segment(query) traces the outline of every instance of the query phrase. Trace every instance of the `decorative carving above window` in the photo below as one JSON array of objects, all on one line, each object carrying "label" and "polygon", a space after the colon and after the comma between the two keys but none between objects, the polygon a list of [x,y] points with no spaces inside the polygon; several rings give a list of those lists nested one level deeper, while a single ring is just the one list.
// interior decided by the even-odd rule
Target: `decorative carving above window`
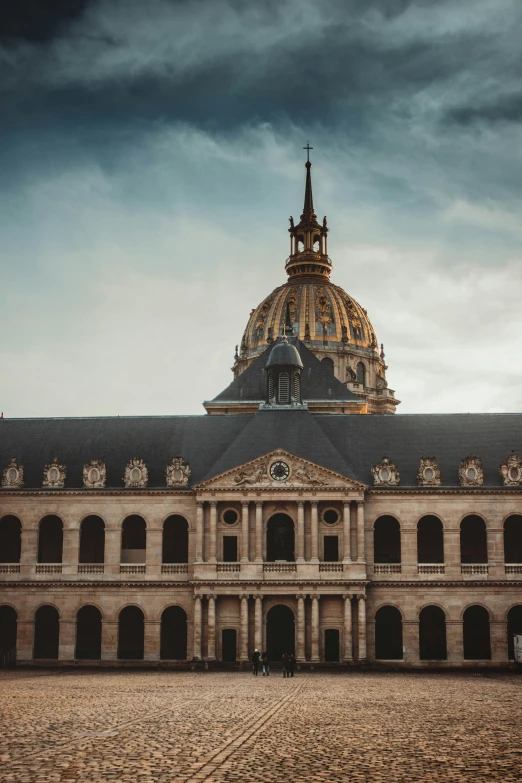
[{"label": "decorative carving above window", "polygon": [[65,466],[59,463],[57,458],[55,457],[53,461],[45,466],[43,474],[43,487],[52,488],[63,488],[65,483],[66,474],[66,470]]},{"label": "decorative carving above window", "polygon": [[518,486],[522,485],[522,459],[513,450],[511,454],[506,461],[499,466],[499,471],[502,477],[504,486]]},{"label": "decorative carving above window", "polygon": [[106,479],[106,466],[101,460],[95,459],[83,466],[83,479],[84,487],[91,488],[101,488],[105,487]]},{"label": "decorative carving above window", "polygon": [[419,486],[441,486],[441,474],[435,457],[426,457],[419,460],[419,470],[417,476]]},{"label": "decorative carving above window", "polygon": [[148,470],[145,463],[141,460],[137,458],[134,458],[126,465],[123,480],[126,488],[142,488],[147,486],[148,480]]},{"label": "decorative carving above window", "polygon": [[459,469],[459,483],[463,486],[481,486],[483,483],[483,470],[481,460],[471,455],[461,461]]},{"label": "decorative carving above window", "polygon": [[184,487],[188,485],[191,474],[191,467],[186,463],[182,457],[174,457],[166,468],[166,483],[168,487]]},{"label": "decorative carving above window", "polygon": [[372,466],[371,470],[372,472],[374,482],[374,486],[398,486],[400,479],[400,474],[396,466],[390,462],[388,458],[384,457],[381,463]]},{"label": "decorative carving above window", "polygon": [[23,466],[20,465],[15,458],[12,458],[2,473],[2,487],[8,489],[17,489],[22,487],[24,471]]}]

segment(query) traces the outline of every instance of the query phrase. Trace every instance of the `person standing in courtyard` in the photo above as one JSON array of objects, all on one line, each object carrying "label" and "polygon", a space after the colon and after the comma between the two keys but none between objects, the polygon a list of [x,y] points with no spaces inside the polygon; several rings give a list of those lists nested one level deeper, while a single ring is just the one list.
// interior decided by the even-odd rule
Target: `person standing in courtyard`
[{"label": "person standing in courtyard", "polygon": [[267,651],[263,651],[261,659],[262,667],[262,672],[263,676],[269,676],[270,668],[270,662]]},{"label": "person standing in courtyard", "polygon": [[283,676],[284,678],[288,678],[290,676],[289,665],[290,656],[289,656],[288,652],[285,652],[282,657],[283,671]]},{"label": "person standing in courtyard", "polygon": [[290,677],[294,677],[294,674],[296,666],[296,659],[294,653],[290,653],[289,658],[288,668]]},{"label": "person standing in courtyard", "polygon": [[252,655],[253,673],[256,677],[258,674],[260,657],[261,657],[259,652],[256,647]]}]

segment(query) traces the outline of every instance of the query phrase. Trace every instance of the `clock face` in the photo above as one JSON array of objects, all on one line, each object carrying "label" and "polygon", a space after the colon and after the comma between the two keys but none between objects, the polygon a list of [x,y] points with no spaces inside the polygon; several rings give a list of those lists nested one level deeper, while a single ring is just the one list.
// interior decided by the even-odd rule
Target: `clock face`
[{"label": "clock face", "polygon": [[290,469],[288,465],[283,461],[280,460],[273,463],[270,468],[270,474],[273,479],[277,481],[285,481],[289,477],[290,473]]}]

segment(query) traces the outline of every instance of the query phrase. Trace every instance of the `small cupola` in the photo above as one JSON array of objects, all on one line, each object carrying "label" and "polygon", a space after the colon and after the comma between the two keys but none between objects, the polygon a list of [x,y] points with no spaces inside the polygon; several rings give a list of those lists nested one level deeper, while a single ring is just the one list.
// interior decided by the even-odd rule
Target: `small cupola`
[{"label": "small cupola", "polygon": [[265,369],[267,375],[266,402],[263,408],[272,408],[307,407],[302,403],[301,386],[301,372],[303,365],[297,348],[287,340],[286,334],[277,340],[270,353]]}]

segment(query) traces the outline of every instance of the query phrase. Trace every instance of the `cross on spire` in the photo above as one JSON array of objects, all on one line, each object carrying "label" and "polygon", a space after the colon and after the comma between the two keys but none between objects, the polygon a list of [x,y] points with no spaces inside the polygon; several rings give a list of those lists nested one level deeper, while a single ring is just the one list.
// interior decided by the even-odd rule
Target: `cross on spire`
[{"label": "cross on spire", "polygon": [[309,162],[309,152],[314,148],[309,145],[309,141],[307,141],[307,146],[303,148],[303,149],[307,151],[307,162]]}]

